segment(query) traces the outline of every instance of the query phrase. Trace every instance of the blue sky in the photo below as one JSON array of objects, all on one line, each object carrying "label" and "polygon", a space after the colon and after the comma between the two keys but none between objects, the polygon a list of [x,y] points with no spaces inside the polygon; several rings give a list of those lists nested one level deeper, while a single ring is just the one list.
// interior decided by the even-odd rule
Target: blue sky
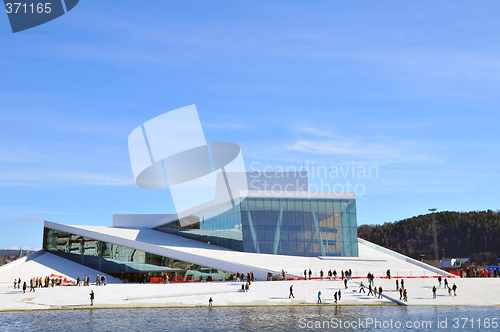
[{"label": "blue sky", "polygon": [[[380,224],[427,213],[427,208],[455,211],[500,209],[499,152],[500,23],[498,19],[500,3],[486,0],[479,5],[464,1],[386,1],[382,2],[318,1],[82,1],[71,12],[49,23],[12,35],[6,14],[0,16],[0,236],[0,248],[20,247],[41,248],[43,220],[72,224],[111,225],[113,213],[171,213],[174,209],[168,191],[145,190],[134,185],[126,139],[134,128],[157,115],[195,103],[208,141],[228,141],[241,145],[247,169],[260,168],[301,167],[304,160],[311,166],[340,170],[376,168],[377,173],[369,177],[347,175],[322,179],[329,185],[352,183],[364,190],[357,198],[358,224]],[[312,176],[311,183],[321,184],[319,178]]]}]

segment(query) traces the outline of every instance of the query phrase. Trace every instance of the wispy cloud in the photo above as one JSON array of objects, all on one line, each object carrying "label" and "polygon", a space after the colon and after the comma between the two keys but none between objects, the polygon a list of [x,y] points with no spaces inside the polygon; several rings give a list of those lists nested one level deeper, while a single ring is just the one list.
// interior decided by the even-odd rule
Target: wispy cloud
[{"label": "wispy cloud", "polygon": [[0,146],[0,162],[30,162],[39,160],[44,156],[41,153],[34,151],[31,148],[18,146],[14,147]]},{"label": "wispy cloud", "polygon": [[236,129],[240,130],[242,129],[246,129],[248,128],[242,125],[242,124],[226,122],[209,122],[207,123],[203,123],[203,126],[206,127],[220,129]]},{"label": "wispy cloud", "polygon": [[18,221],[29,222],[43,222],[43,220],[37,216],[32,216],[34,217],[29,217],[19,218]]},{"label": "wispy cloud", "polygon": [[334,156],[339,159],[345,158],[358,159],[362,161],[374,164],[408,163],[421,162],[435,162],[439,160],[429,153],[426,153],[424,148],[414,141],[386,142],[369,142],[355,139],[339,138],[340,139],[318,140],[299,140],[287,146],[287,150],[305,152],[317,155],[328,156]]},{"label": "wispy cloud", "polygon": [[380,165],[384,164],[426,162],[437,162],[442,160],[442,157],[436,157],[426,145],[417,141],[411,140],[393,140],[389,138],[343,137],[317,127],[312,125],[305,124],[292,127],[293,132],[300,137],[293,142],[281,147],[281,150],[299,152],[303,154],[313,155],[325,157],[329,159],[333,158],[338,163],[353,162],[375,164]]},{"label": "wispy cloud", "polygon": [[31,170],[26,172],[16,171],[4,171],[0,172],[0,186],[24,186],[44,184],[48,182],[55,183],[69,183],[73,185],[78,184],[82,184],[104,186],[123,186],[134,185],[134,183],[132,175],[125,177],[124,175],[123,177],[111,174],[106,174],[82,172],[75,172],[51,170],[43,170],[35,171]]},{"label": "wispy cloud", "polygon": [[324,137],[337,138],[340,137],[328,131],[323,130],[319,129],[318,128],[311,125],[297,125],[295,129],[298,133],[302,133],[311,134],[315,136]]}]

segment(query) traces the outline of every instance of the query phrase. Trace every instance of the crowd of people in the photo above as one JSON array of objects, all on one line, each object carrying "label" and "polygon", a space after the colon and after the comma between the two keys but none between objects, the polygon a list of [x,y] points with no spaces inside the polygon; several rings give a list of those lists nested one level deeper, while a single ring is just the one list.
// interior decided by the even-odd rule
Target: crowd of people
[{"label": "crowd of people", "polygon": [[[86,275],[82,281],[79,276],[75,282],[69,280],[65,277],[60,276],[58,277],[51,276],[41,277],[36,277],[26,280],[22,281],[21,278],[14,279],[14,289],[22,289],[24,294],[29,287],[29,292],[35,292],[37,288],[46,288],[58,286],[63,285],[86,286],[90,285],[90,277]],[[95,282],[95,285],[106,285],[106,279],[105,275],[97,275]]]},{"label": "crowd of people", "polygon": [[54,277],[45,276],[47,277],[34,277],[27,280],[22,281],[21,278],[14,279],[14,289],[21,289],[22,288],[25,293],[29,286],[29,292],[35,292],[36,288],[47,288],[61,285],[64,281],[68,280]]},{"label": "crowd of people", "polygon": [[497,267],[493,268],[494,267],[487,268],[471,267],[467,267],[459,270],[459,276],[463,278],[491,278],[495,277],[498,278],[500,277],[500,273],[498,268]]},{"label": "crowd of people", "polygon": [[[349,280],[352,279],[352,273],[351,269],[347,269],[349,270],[341,270],[340,277],[341,279],[345,279]],[[338,272],[334,269],[332,272],[331,268],[327,273],[328,279],[331,280],[337,280]],[[311,269],[305,269],[304,272],[304,280],[311,280],[312,278],[313,273]],[[322,281],[324,274],[323,270],[319,270],[319,277]],[[282,272],[282,280],[285,280],[284,275],[285,277],[285,273],[283,269]]]}]

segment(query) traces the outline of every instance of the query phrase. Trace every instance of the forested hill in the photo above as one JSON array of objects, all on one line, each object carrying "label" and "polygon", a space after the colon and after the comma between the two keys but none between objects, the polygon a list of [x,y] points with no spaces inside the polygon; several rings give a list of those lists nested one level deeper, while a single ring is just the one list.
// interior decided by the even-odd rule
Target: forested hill
[{"label": "forested hill", "polygon": [[[500,213],[489,210],[474,212],[443,212],[435,213],[438,246],[440,258],[442,258],[442,249],[445,248],[445,256],[449,258],[468,257],[478,265],[485,264],[496,264],[496,258],[500,257]],[[421,254],[425,254],[425,259],[434,259],[432,220],[432,214],[426,214],[392,223],[386,223],[382,225],[363,225],[358,228],[358,236],[364,239],[419,260],[423,259]]]}]

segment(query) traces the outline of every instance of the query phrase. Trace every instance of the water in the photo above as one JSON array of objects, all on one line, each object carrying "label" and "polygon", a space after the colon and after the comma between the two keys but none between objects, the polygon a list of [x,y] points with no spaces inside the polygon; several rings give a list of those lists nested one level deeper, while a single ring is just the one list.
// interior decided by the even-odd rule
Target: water
[{"label": "water", "polygon": [[14,312],[0,312],[0,331],[100,331],[219,331],[298,331],[333,330],[384,330],[433,331],[437,330],[448,331],[500,331],[500,307],[489,307],[413,306],[407,307],[391,306],[282,306],[280,307],[232,307],[196,308],[170,308],[67,310],[54,310]]}]

